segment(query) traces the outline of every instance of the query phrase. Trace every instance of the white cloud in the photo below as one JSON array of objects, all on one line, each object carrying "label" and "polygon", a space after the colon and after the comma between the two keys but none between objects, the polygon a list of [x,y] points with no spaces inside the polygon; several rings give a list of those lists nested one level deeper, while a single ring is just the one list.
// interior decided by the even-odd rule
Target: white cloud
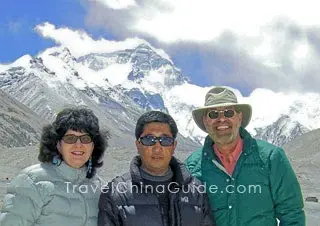
[{"label": "white cloud", "polygon": [[[177,86],[173,87],[170,91],[171,92],[164,95],[166,95],[166,99],[170,100],[170,99],[180,103],[185,103],[189,105],[197,106],[198,107],[203,106],[204,102],[204,98],[206,94],[211,87],[202,87],[192,84],[188,83],[184,83],[184,84]],[[183,93],[185,95],[180,95]]]},{"label": "white cloud", "polygon": [[124,8],[128,9],[128,14],[130,14],[130,20],[135,20],[127,25],[129,30],[148,34],[163,42],[172,42],[181,40],[194,41],[209,41],[215,39],[223,32],[228,30],[237,34],[246,35],[257,35],[260,31],[260,27],[268,24],[274,19],[278,17],[284,17],[289,18],[299,25],[304,26],[316,25],[320,23],[316,2],[312,0],[298,1],[291,1],[287,0],[279,1],[273,0],[261,2],[262,1],[248,0],[236,1],[228,0],[222,1],[202,0],[194,1],[176,0],[140,1],[136,4],[132,1],[98,0],[108,8],[116,9],[115,3],[124,7],[118,7],[122,12]]},{"label": "white cloud", "polygon": [[254,133],[254,127],[262,127],[267,126],[278,120],[280,116],[285,114],[290,115],[291,119],[299,122],[303,125],[312,130],[320,127],[320,121],[315,119],[320,119],[319,110],[319,106],[313,103],[319,102],[319,93],[309,92],[274,92],[267,89],[263,89],[259,88],[254,90],[249,97],[244,98],[244,102],[249,103],[253,109],[252,114],[252,118],[251,122],[248,126],[248,130]]},{"label": "white cloud", "polygon": [[39,34],[45,38],[51,39],[57,43],[62,45],[68,47],[74,56],[77,57],[90,53],[104,53],[122,50],[129,48],[133,48],[139,45],[139,44],[146,43],[144,40],[136,38],[130,38],[123,41],[113,41],[107,40],[102,38],[98,40],[95,40],[86,33],[86,32],[78,30],[73,30],[69,28],[65,27],[61,28],[56,28],[54,25],[47,22],[36,26],[35,30],[39,33]]},{"label": "white cloud", "polygon": [[[320,70],[319,60],[320,56],[320,19],[316,2],[312,0],[298,1],[285,0],[281,1],[272,0],[263,2],[251,0],[235,1],[228,0],[224,1],[200,0],[196,1],[174,0],[136,0],[135,5],[117,10],[107,4],[99,5],[90,3],[86,21],[89,26],[104,27],[107,31],[120,37],[130,37],[134,35],[148,39],[153,38],[159,46],[163,45],[170,53],[170,47],[176,46],[174,51],[181,52],[189,46],[196,46],[197,57],[201,56],[201,70],[213,78],[205,78],[207,84],[219,84],[242,87],[249,89],[261,87],[277,90],[303,90],[316,91],[320,81],[320,77],[316,76]],[[191,70],[188,74],[195,74]]]},{"label": "white cloud", "polygon": [[135,6],[136,4],[134,0],[90,0],[93,1],[99,2],[105,5],[110,8],[115,9],[123,9],[128,8],[132,6]]}]

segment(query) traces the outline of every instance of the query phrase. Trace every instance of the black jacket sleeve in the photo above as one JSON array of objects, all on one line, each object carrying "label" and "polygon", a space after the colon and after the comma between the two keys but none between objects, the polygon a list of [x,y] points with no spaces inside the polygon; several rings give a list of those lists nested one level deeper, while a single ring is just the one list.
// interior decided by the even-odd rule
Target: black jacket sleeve
[{"label": "black jacket sleeve", "polygon": [[118,219],[118,212],[116,207],[113,201],[112,200],[112,194],[111,183],[109,183],[109,185],[103,188],[100,196],[99,203],[98,223],[98,226],[120,226],[120,223]]},{"label": "black jacket sleeve", "polygon": [[208,197],[207,193],[204,193],[203,196],[203,219],[201,223],[201,226],[215,226],[214,221],[212,214],[211,208]]}]

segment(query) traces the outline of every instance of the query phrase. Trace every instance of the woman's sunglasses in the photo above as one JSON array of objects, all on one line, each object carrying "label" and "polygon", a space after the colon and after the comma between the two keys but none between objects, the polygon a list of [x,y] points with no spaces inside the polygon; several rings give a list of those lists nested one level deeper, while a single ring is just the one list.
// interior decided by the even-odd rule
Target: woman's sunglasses
[{"label": "woman's sunglasses", "polygon": [[65,143],[69,144],[73,144],[77,142],[78,139],[80,139],[80,142],[83,144],[88,144],[92,142],[92,137],[91,139],[90,135],[86,134],[79,136],[74,135],[72,134],[68,134],[70,135],[66,135],[62,137],[62,139]]},{"label": "woman's sunglasses", "polygon": [[146,146],[151,146],[155,145],[157,140],[158,140],[161,146],[171,146],[174,142],[174,138],[172,137],[166,136],[162,136],[158,137],[150,135],[145,135],[147,136],[140,137],[138,140],[140,143]]},{"label": "woman's sunglasses", "polygon": [[220,112],[223,113],[224,117],[228,118],[232,118],[235,114],[235,110],[230,109],[226,109],[224,110],[213,110],[208,112],[207,115],[210,119],[215,119],[219,118]]}]

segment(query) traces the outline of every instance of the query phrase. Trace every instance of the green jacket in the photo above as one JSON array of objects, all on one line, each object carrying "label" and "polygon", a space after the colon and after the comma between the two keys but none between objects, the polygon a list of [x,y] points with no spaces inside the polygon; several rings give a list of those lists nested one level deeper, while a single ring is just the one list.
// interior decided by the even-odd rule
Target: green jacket
[{"label": "green jacket", "polygon": [[205,183],[215,221],[217,226],[277,226],[277,219],[281,220],[279,226],[305,226],[305,214],[303,208],[303,200],[300,187],[295,174],[283,150],[282,149],[264,141],[253,139],[245,129],[240,128],[240,135],[244,142],[243,150],[238,160],[232,175],[229,175],[218,158],[214,153],[212,148],[213,142],[209,136],[206,137],[203,148],[191,154],[186,160],[185,164],[193,176],[195,176]]},{"label": "green jacket", "polygon": [[62,161],[61,165],[57,166],[50,163],[42,163],[31,166],[21,171],[11,182],[7,189],[7,193],[4,198],[4,203],[0,215],[0,225],[3,226],[96,226],[98,215],[98,202],[100,194],[101,180],[96,176],[90,179],[86,178],[87,171],[86,167],[75,169],[70,167]]}]

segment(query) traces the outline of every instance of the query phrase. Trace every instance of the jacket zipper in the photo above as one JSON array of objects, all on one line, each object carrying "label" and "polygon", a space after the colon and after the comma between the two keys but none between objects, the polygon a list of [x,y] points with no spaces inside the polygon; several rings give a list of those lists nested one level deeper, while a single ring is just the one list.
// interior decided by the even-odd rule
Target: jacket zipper
[{"label": "jacket zipper", "polygon": [[158,207],[160,210],[161,217],[162,221],[162,225],[165,226],[167,226],[164,216],[164,210],[162,206],[160,205],[159,196],[157,193],[156,195],[158,202]]},{"label": "jacket zipper", "polygon": [[212,160],[212,161],[219,169],[225,173],[231,178],[232,178],[232,174],[231,176],[227,171],[224,166],[223,166],[217,161],[213,159]]},{"label": "jacket zipper", "polygon": [[[87,224],[88,218],[87,220],[88,216],[87,209],[86,201],[86,197],[79,191],[80,197],[81,197],[84,204],[84,209],[85,219],[83,225],[84,226],[88,225]],[[81,181],[80,178],[80,173],[78,176],[78,179],[75,181],[80,182]],[[77,183],[79,184],[81,183]]]},{"label": "jacket zipper", "polygon": [[83,194],[80,193],[80,194],[83,199],[85,212],[85,220],[83,226],[86,226],[87,222],[88,215],[87,210],[86,199]]}]

